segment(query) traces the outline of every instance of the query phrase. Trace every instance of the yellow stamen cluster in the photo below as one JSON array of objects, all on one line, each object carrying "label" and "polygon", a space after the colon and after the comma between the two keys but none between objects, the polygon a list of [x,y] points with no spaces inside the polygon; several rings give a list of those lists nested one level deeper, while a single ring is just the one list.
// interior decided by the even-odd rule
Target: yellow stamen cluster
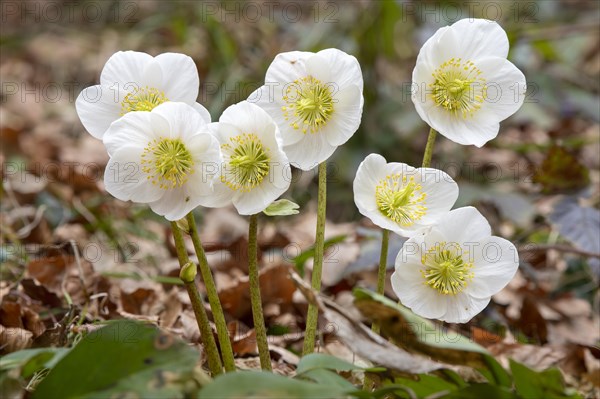
[{"label": "yellow stamen cluster", "polygon": [[300,130],[306,134],[307,132],[316,133],[325,125],[331,117],[334,111],[334,100],[331,84],[325,84],[312,76],[308,76],[301,79],[297,79],[291,84],[287,86],[283,100],[287,103],[282,108],[283,114],[285,118],[295,130]]},{"label": "yellow stamen cluster", "polygon": [[249,134],[245,133],[231,138],[229,143],[222,144],[221,147],[225,159],[225,163],[221,177],[221,181],[234,191],[240,190],[244,192],[248,192],[261,183],[270,170],[270,160],[269,149],[264,146],[256,134]]},{"label": "yellow stamen cluster", "polygon": [[162,138],[152,140],[146,147],[141,156],[142,171],[147,174],[147,179],[151,180],[152,184],[157,185],[162,189],[168,190],[176,187],[180,187],[188,181],[188,176],[194,173],[194,162],[191,154],[183,142],[179,139]]},{"label": "yellow stamen cluster", "polygon": [[440,242],[427,250],[421,257],[421,262],[424,267],[421,271],[421,274],[425,280],[424,284],[426,284],[435,289],[441,294],[446,295],[455,295],[463,291],[474,277],[474,273],[470,271],[473,267],[473,263],[467,262],[462,258],[468,254],[468,251],[464,251],[459,244],[453,243],[447,246],[446,242]]},{"label": "yellow stamen cluster", "polygon": [[164,93],[154,88],[150,88],[146,86],[138,88],[132,92],[127,94],[121,104],[121,115],[124,115],[129,112],[134,111],[150,111],[161,104],[168,101],[168,100]]},{"label": "yellow stamen cluster", "polygon": [[460,58],[453,58],[441,64],[439,68],[432,74],[435,80],[429,87],[431,91],[434,102],[439,106],[443,107],[453,115],[465,119],[472,117],[480,108],[486,96],[486,80],[481,76],[482,72],[475,65],[472,61],[464,61]]},{"label": "yellow stamen cluster", "polygon": [[376,187],[376,202],[381,213],[395,222],[404,227],[408,227],[412,225],[426,214],[426,209],[425,204],[426,194],[422,192],[422,186],[414,182],[414,177],[410,177],[400,174],[387,175]]}]

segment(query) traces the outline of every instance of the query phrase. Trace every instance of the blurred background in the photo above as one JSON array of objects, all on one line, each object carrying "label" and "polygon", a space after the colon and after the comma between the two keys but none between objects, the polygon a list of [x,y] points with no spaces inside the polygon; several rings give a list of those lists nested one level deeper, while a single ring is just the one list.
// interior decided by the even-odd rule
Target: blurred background
[{"label": "blurred background", "polygon": [[[513,241],[521,251],[521,270],[514,282],[477,321],[489,321],[495,334],[512,327],[527,341],[594,345],[599,341],[596,320],[600,243],[599,183],[600,149],[600,50],[600,2],[579,0],[509,1],[239,1],[5,1],[1,4],[0,114],[2,175],[2,291],[27,293],[40,315],[43,326],[65,314],[65,279],[78,274],[69,267],[76,248],[89,267],[88,274],[102,277],[94,282],[97,292],[109,292],[110,300],[87,315],[89,321],[126,314],[155,315],[149,297],[169,294],[177,268],[164,223],[144,206],[120,203],[103,191],[102,174],[107,158],[102,144],[86,133],[75,112],[74,100],[83,88],[98,83],[103,64],[117,50],[138,50],[155,55],[168,51],[185,53],[196,61],[201,81],[199,101],[209,109],[215,121],[227,106],[244,99],[263,82],[267,67],[278,53],[293,50],[314,51],[335,46],[357,57],[363,70],[365,104],[361,129],[331,157],[328,210],[331,265],[326,273],[325,291],[340,296],[354,285],[374,286],[379,232],[361,217],[353,203],[351,184],[359,162],[373,151],[392,161],[420,165],[428,131],[410,100],[411,75],[420,46],[439,28],[468,17],[494,19],[507,31],[511,46],[509,58],[528,77],[527,99],[519,112],[501,124],[500,136],[482,148],[458,145],[439,136],[432,165],[448,172],[460,185],[459,205],[474,205],[487,216],[495,233]],[[264,219],[262,236],[263,264],[283,263],[310,270],[316,191],[316,172],[296,173],[292,188],[285,196],[301,204],[301,214],[290,218]],[[202,213],[204,239],[209,244],[220,288],[237,287],[244,274],[243,248],[246,221],[226,210]],[[229,315],[251,325],[251,318],[232,301]],[[282,323],[283,307],[266,315],[271,328]],[[57,298],[52,301],[31,287],[42,282]],[[403,240],[394,239],[389,259],[393,259]],[[287,291],[264,294],[285,303],[278,295],[293,295]],[[294,323],[302,329],[301,312],[292,312]],[[19,325],[0,312],[0,322]],[[41,327],[31,333],[35,341],[45,329]],[[115,279],[120,279],[116,296],[111,297]],[[524,327],[520,320],[537,320]],[[22,320],[20,328],[32,330]]]}]

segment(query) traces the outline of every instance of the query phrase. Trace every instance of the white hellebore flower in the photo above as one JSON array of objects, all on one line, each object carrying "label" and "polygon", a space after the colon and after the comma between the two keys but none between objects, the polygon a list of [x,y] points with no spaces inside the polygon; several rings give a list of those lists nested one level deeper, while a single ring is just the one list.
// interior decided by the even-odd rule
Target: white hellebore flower
[{"label": "white hellebore flower", "polygon": [[153,211],[171,221],[183,218],[186,214],[199,205],[207,206],[208,200],[213,193],[213,180],[218,177],[220,165],[222,161],[217,140],[209,133],[208,123],[196,109],[184,103],[170,102],[160,105],[149,112],[130,112],[112,124],[104,136],[103,141],[110,156],[105,172],[104,179],[106,190],[120,200],[149,204]]},{"label": "white hellebore flower", "polygon": [[397,257],[394,272],[391,278],[392,287],[401,302],[415,313],[423,317],[445,321],[451,323],[465,323],[484,309],[490,301],[491,296],[503,289],[514,276],[519,264],[517,251],[514,245],[505,239],[491,235],[491,228],[486,219],[473,207],[465,207],[451,211],[441,218],[438,223],[421,235],[415,235],[406,242]]},{"label": "white hellebore flower", "polygon": [[475,145],[479,147],[497,136],[499,129],[499,122],[514,114],[521,106],[525,98],[526,86],[525,75],[507,59],[509,44],[505,31],[495,22],[482,19],[463,19],[450,26],[440,28],[421,48],[412,77],[413,85],[412,99],[421,118],[434,129],[451,140],[464,145]]},{"label": "white hellebore flower", "polygon": [[86,88],[81,92],[76,101],[77,112],[83,125],[92,136],[101,139],[111,124],[122,116],[132,111],[150,111],[157,106],[168,101],[183,102],[195,107],[197,111],[202,113],[203,118],[210,119],[208,111],[196,103],[199,89],[199,77],[195,63],[190,57],[183,54],[173,53],[165,53],[154,57],[143,52],[127,51],[119,51],[111,56],[105,65],[101,73],[100,84]]},{"label": "white hellebore flower", "polygon": [[433,224],[451,209],[458,197],[458,186],[450,176],[440,170],[432,168],[415,168],[402,163],[386,163],[385,158],[377,154],[369,154],[359,166],[353,185],[355,202],[360,212],[378,226],[392,231],[403,236],[410,236],[416,231],[422,228]]},{"label": "white hellebore flower", "polygon": [[219,122],[210,124],[211,132],[216,138],[220,145],[223,161],[220,178],[215,181],[214,194],[210,200],[215,207],[231,202],[241,215],[251,215],[261,212],[289,188],[291,180],[291,169],[287,158],[281,147],[278,127],[270,116],[261,108],[246,101],[242,101],[227,108],[220,117]]},{"label": "white hellebore flower", "polygon": [[283,143],[283,149],[292,164],[303,170],[309,170],[330,157],[337,147],[345,143],[356,131],[360,124],[363,106],[363,80],[360,66],[356,58],[337,49],[326,49],[316,53],[295,51],[278,54],[266,72],[265,85],[252,93],[248,100],[265,109],[273,118],[279,127]]}]

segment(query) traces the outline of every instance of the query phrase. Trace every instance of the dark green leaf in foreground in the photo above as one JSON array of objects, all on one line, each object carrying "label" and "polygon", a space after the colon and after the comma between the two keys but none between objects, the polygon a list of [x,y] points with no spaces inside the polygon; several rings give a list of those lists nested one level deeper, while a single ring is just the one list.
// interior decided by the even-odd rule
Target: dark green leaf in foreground
[{"label": "dark green leaf in foreground", "polygon": [[117,394],[129,394],[133,397],[172,398],[183,397],[184,383],[191,381],[193,369],[198,359],[198,353],[191,347],[158,329],[128,320],[121,320],[112,323],[87,335],[54,367],[33,393],[32,398],[102,398],[111,397]]},{"label": "dark green leaf in foreground", "polygon": [[457,333],[437,325],[415,314],[408,309],[382,296],[370,291],[362,289],[354,289],[355,305],[365,317],[380,324],[382,333],[390,338],[397,345],[409,351],[416,352],[427,355],[436,360],[453,364],[460,364],[478,368],[489,379],[500,385],[510,386],[511,382],[508,374],[496,360],[488,353],[486,349]]},{"label": "dark green leaf in foreground", "polygon": [[225,374],[218,377],[211,383],[205,386],[199,393],[198,398],[218,398],[222,399],[245,398],[278,399],[282,398],[295,399],[325,399],[330,398],[335,399],[346,396],[347,393],[352,391],[347,388],[336,385],[315,384],[307,381],[303,381],[265,372],[251,372],[244,371],[240,372]]}]

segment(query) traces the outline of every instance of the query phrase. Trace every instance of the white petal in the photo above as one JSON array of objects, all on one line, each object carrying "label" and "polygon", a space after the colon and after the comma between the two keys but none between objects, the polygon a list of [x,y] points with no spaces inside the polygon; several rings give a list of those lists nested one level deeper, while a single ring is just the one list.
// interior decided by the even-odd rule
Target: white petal
[{"label": "white petal", "polygon": [[475,298],[463,292],[456,295],[447,295],[446,298],[447,308],[445,314],[441,317],[438,318],[441,320],[450,323],[466,323],[483,310],[487,306],[490,301],[491,297],[483,298]]},{"label": "white petal", "polygon": [[285,104],[281,98],[280,92],[276,91],[275,87],[264,85],[249,96],[247,101],[257,105],[267,112],[267,113],[275,122],[280,130],[283,145],[290,145],[296,143],[304,138],[305,135],[299,130],[293,129],[288,121],[286,121],[282,109]]},{"label": "white petal", "polygon": [[239,193],[232,190],[224,184],[219,181],[218,176],[213,183],[213,192],[211,195],[202,197],[199,200],[201,205],[205,207],[216,208],[221,208],[226,206],[231,205],[233,198],[239,197]]},{"label": "white petal", "polygon": [[416,314],[423,317],[436,319],[441,317],[446,311],[446,299],[436,291],[425,285],[423,279],[413,281],[402,277],[402,273],[409,269],[406,268],[401,271],[394,272],[391,278],[392,288],[403,305],[408,307]]},{"label": "white petal", "polygon": [[152,61],[153,57],[148,54],[142,52],[128,51],[119,51],[111,56],[105,65],[101,73],[100,82],[103,86],[112,87],[116,84],[119,89],[129,90],[125,86],[129,84],[130,88],[132,84],[138,87],[140,83],[146,64]]},{"label": "white petal", "polygon": [[457,143],[464,145],[474,145],[481,148],[486,142],[496,137],[499,131],[499,123],[494,115],[492,118],[487,119],[482,112],[476,112],[473,118],[467,119],[462,119],[451,114],[441,107],[430,107],[428,113],[429,125],[447,138]]},{"label": "white petal", "polygon": [[162,71],[162,88],[170,101],[181,101],[191,104],[195,103],[198,96],[199,88],[199,79],[197,67],[192,58],[186,55],[177,53],[163,53],[154,58],[160,66]]},{"label": "white petal", "polygon": [[327,60],[329,65],[331,79],[339,86],[340,90],[350,85],[357,85],[362,95],[363,87],[363,78],[361,69],[359,63],[355,57],[335,48],[329,48],[331,49],[320,50],[317,54]]},{"label": "white petal", "polygon": [[504,120],[516,112],[522,105],[525,99],[526,87],[526,81],[525,77],[521,71],[509,61],[503,58],[492,57],[479,60],[476,65],[481,69],[482,73],[486,80],[487,90],[487,95],[478,113],[482,113],[481,118],[485,120],[497,122]]},{"label": "white petal", "polygon": [[223,113],[219,119],[219,122],[230,124],[235,126],[247,133],[253,133],[261,137],[265,131],[274,137],[275,124],[273,120],[265,110],[255,104],[245,101],[229,106]]},{"label": "white petal", "polygon": [[300,141],[291,145],[284,145],[283,149],[292,165],[306,171],[310,170],[317,166],[320,163],[328,159],[333,153],[337,147],[329,144],[324,136],[320,134],[311,134],[309,133],[304,135],[304,138]]},{"label": "white petal", "polygon": [[119,94],[119,91],[113,91],[107,86],[96,85],[84,89],[79,95],[76,100],[76,109],[81,122],[89,133],[96,138],[101,139],[110,126],[110,124],[120,118],[121,105],[118,99],[125,97]]},{"label": "white petal", "polygon": [[473,246],[472,255],[474,266],[472,270],[474,277],[467,287],[468,294],[478,298],[484,298],[492,296],[502,290],[510,281],[515,275],[519,265],[517,249],[512,243],[500,237],[492,236],[486,240],[479,242]]},{"label": "white petal", "polygon": [[192,107],[199,113],[206,124],[208,124],[212,122],[211,116],[208,110],[202,105],[196,102],[192,104]]},{"label": "white petal", "polygon": [[261,212],[284,192],[285,190],[280,189],[269,183],[262,182],[264,183],[255,187],[249,192],[245,192],[233,199],[233,203],[240,215],[252,215]]},{"label": "white petal", "polygon": [[180,138],[186,140],[198,132],[207,131],[205,120],[203,118],[193,107],[187,104],[179,102],[167,102],[158,106],[152,110],[152,114],[162,117],[169,124],[169,132],[162,133],[165,135],[169,134],[171,138]]},{"label": "white petal", "polygon": [[430,38],[424,43],[419,52],[416,63],[418,65],[425,63],[434,67],[434,70],[438,68],[442,63],[454,57],[458,58],[456,55],[457,49],[456,44],[459,40],[456,36],[457,33],[450,27],[442,27]]},{"label": "white petal", "polygon": [[306,70],[305,61],[315,53],[307,52],[293,51],[278,54],[273,61],[267,70],[265,80],[266,85],[278,83],[278,85],[275,89],[281,91],[286,84],[290,83],[299,78],[307,75]]},{"label": "white petal", "polygon": [[208,128],[211,133],[217,140],[221,145],[223,144],[230,143],[230,139],[236,136],[240,135],[244,133],[244,131],[238,127],[238,126],[223,122],[214,122],[210,124],[209,123]]},{"label": "white petal", "polygon": [[317,53],[306,59],[305,64],[307,74],[321,81],[322,83],[327,84],[333,83],[334,76],[330,73],[332,73],[329,62],[329,60],[323,56]]},{"label": "white petal", "polygon": [[141,155],[144,148],[128,146],[124,146],[115,152],[111,157],[105,170],[104,181],[106,190],[112,195],[121,200],[126,201],[130,200],[135,202],[144,203],[155,201],[161,197],[165,193],[157,185],[153,185],[147,178],[147,176],[141,169]]},{"label": "white petal", "polygon": [[362,107],[363,99],[362,94],[357,85],[350,85],[335,93],[334,97],[337,102],[334,106],[334,110],[331,120],[328,121],[323,130],[316,133],[326,135],[328,141],[331,145],[338,146],[343,144],[348,141],[357,130],[360,125],[362,114]]},{"label": "white petal", "polygon": [[208,163],[220,163],[222,160],[218,140],[207,131],[199,131],[192,136],[184,143],[196,161],[200,161]]},{"label": "white petal", "polygon": [[147,87],[162,90],[163,86],[163,73],[159,64],[156,60],[157,59],[153,59],[145,65],[139,84],[142,87]]},{"label": "white petal", "polygon": [[506,58],[509,50],[509,41],[506,33],[500,25],[494,21],[482,19],[473,19],[467,18],[458,21],[451,26],[451,29],[456,32],[457,41],[455,44],[455,49],[460,50],[456,57],[473,60],[488,56],[493,56]]},{"label": "white petal", "polygon": [[386,162],[385,158],[378,154],[369,154],[361,163],[358,168],[353,184],[354,199],[358,209],[365,216],[370,218],[371,212],[379,212],[375,198],[376,187],[379,181],[378,177],[383,173],[384,175],[386,168]]},{"label": "white petal", "polygon": [[184,217],[192,210],[198,206],[199,201],[199,197],[191,197],[184,186],[182,187],[178,187],[165,190],[163,196],[159,199],[149,204],[152,210],[157,214],[163,216],[170,221],[175,221]]},{"label": "white petal", "polygon": [[474,207],[469,206],[452,210],[441,217],[435,227],[444,237],[441,241],[455,242],[463,246],[464,243],[475,243],[487,239],[491,236],[491,228],[488,222],[482,214]]},{"label": "white petal", "polygon": [[[185,144],[187,149],[191,153],[194,160],[194,183],[190,181],[189,186],[189,191],[196,195],[207,195],[208,192],[212,193],[213,182],[220,177],[220,171],[222,160],[219,145],[215,137],[208,133],[198,133],[187,140]],[[198,191],[195,189],[198,184]]]},{"label": "white petal", "polygon": [[109,154],[112,155],[124,147],[132,145],[142,149],[146,147],[151,140],[157,137],[154,132],[154,128],[150,112],[129,112],[111,125],[103,138],[103,142],[106,147]]},{"label": "white petal", "polygon": [[416,180],[422,185],[422,191],[427,194],[425,202],[427,209],[426,214],[418,222],[419,225],[429,225],[438,221],[440,217],[444,215],[450,210],[457,200],[459,192],[458,184],[447,174],[440,170],[432,168],[420,168],[415,171]]},{"label": "white petal", "polygon": [[270,167],[271,169],[269,173],[265,178],[267,180],[276,187],[285,191],[289,188],[292,180],[292,174],[290,164],[285,155],[282,151],[278,151],[276,155],[271,158]]}]

